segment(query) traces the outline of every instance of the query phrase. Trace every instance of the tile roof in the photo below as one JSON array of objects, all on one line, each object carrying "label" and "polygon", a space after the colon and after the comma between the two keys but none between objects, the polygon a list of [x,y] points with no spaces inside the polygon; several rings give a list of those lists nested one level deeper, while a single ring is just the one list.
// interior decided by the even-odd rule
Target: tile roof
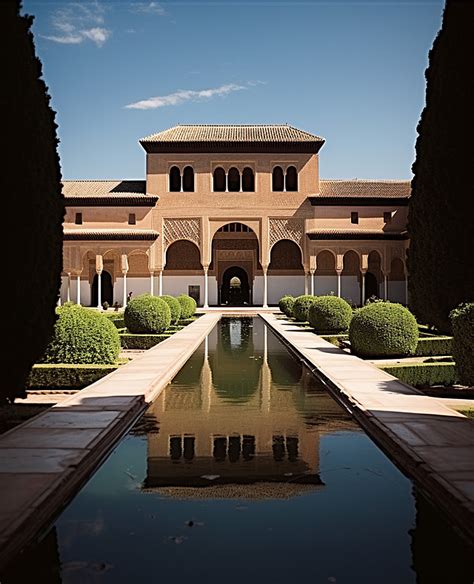
[{"label": "tile roof", "polygon": [[377,198],[408,198],[411,193],[411,181],[407,180],[362,180],[358,179],[348,180],[328,180],[320,179],[320,193],[314,197],[319,198],[348,198],[355,197],[368,198],[372,197]]},{"label": "tile roof", "polygon": [[406,231],[401,232],[397,231],[385,231],[381,229],[376,230],[372,229],[364,229],[311,229],[306,232],[309,239],[314,240],[331,240],[364,239],[372,240],[377,239],[394,239],[399,240],[408,238]]},{"label": "tile roof", "polygon": [[146,180],[64,180],[62,191],[66,200],[66,206],[79,205],[124,205],[153,206],[158,201],[159,197],[146,194]]},{"label": "tile roof", "polygon": [[124,240],[148,240],[152,241],[157,239],[159,235],[158,231],[150,230],[111,229],[102,229],[98,228],[93,230],[83,229],[64,229],[64,240],[86,240],[90,241],[93,240],[97,241],[108,240],[115,240],[119,241]]},{"label": "tile roof", "polygon": [[302,142],[324,142],[324,139],[286,124],[276,124],[274,125],[178,125],[163,131],[148,136],[140,140],[141,144],[160,142],[164,143],[201,142],[242,142],[247,143]]}]

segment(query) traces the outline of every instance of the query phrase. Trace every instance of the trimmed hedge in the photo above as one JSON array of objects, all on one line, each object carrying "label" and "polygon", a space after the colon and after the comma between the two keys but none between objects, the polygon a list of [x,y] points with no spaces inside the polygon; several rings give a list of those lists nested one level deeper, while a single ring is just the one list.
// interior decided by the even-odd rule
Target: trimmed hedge
[{"label": "trimmed hedge", "polygon": [[403,365],[379,365],[380,369],[396,377],[402,381],[415,387],[423,387],[435,385],[439,385],[452,386],[457,380],[456,368],[454,362],[448,363],[443,362],[439,363],[414,363]]},{"label": "trimmed hedge", "polygon": [[194,314],[196,310],[197,306],[196,301],[191,297],[187,295],[183,294],[176,298],[179,302],[181,306],[181,319],[187,319],[191,318]]},{"label": "trimmed hedge", "polygon": [[47,364],[38,364],[33,366],[28,379],[27,384],[27,389],[81,389],[91,384],[112,372],[118,368],[118,364],[111,365]]},{"label": "trimmed hedge", "polygon": [[451,311],[450,316],[453,333],[453,342],[452,353],[455,360],[460,382],[466,385],[474,385],[474,303],[466,303]]},{"label": "trimmed hedge", "polygon": [[182,311],[180,302],[174,297],[170,295],[164,295],[159,297],[164,300],[168,305],[170,309],[171,317],[171,323],[174,324],[178,322],[181,316]]},{"label": "trimmed hedge", "polygon": [[309,295],[301,295],[295,299],[293,306],[293,315],[296,320],[300,322],[308,322],[308,316],[309,308],[316,298],[315,296]]},{"label": "trimmed hedge", "polygon": [[291,318],[293,315],[293,307],[295,300],[294,296],[289,295],[285,295],[280,299],[278,304],[279,306],[280,311],[288,317]]},{"label": "trimmed hedge", "polygon": [[450,355],[452,354],[452,337],[447,336],[431,337],[419,338],[415,354],[417,356],[427,356]]},{"label": "trimmed hedge", "polygon": [[142,294],[130,300],[126,307],[124,315],[126,328],[132,333],[141,334],[158,334],[163,332],[169,327],[171,320],[171,311],[166,301],[158,297],[147,294]]},{"label": "trimmed hedge", "polygon": [[113,323],[99,312],[90,310],[78,305],[69,305],[57,308],[58,318],[55,325],[53,337],[41,361],[45,363],[78,364],[114,364],[117,360],[120,349],[119,333]]},{"label": "trimmed hedge", "polygon": [[413,355],[417,348],[419,332],[415,317],[402,305],[389,302],[375,302],[358,309],[354,312],[349,331],[349,338],[351,346],[351,352],[364,357],[380,357]]},{"label": "trimmed hedge", "polygon": [[150,334],[130,334],[126,333],[120,335],[120,340],[122,348],[125,349],[146,350],[151,348],[170,337],[174,333]]},{"label": "trimmed hedge", "polygon": [[125,312],[122,311],[118,312],[105,312],[104,315],[107,318],[115,325],[117,329],[120,329],[125,327],[124,313]]},{"label": "trimmed hedge", "polygon": [[308,315],[309,324],[317,331],[332,332],[342,332],[348,329],[351,321],[353,312],[350,305],[342,298],[335,296],[328,295],[316,297],[309,308]]}]

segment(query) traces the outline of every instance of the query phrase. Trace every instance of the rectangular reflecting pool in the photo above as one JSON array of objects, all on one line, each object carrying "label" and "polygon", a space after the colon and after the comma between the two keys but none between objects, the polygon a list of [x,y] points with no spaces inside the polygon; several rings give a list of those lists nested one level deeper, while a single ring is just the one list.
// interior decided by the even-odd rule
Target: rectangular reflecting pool
[{"label": "rectangular reflecting pool", "polygon": [[379,584],[432,583],[471,584],[473,580],[472,553],[432,507],[300,362],[294,358],[259,318],[223,318],[171,383],[47,531],[0,576],[0,583],[39,582],[70,584],[152,582],[175,583],[286,583],[290,582]]}]

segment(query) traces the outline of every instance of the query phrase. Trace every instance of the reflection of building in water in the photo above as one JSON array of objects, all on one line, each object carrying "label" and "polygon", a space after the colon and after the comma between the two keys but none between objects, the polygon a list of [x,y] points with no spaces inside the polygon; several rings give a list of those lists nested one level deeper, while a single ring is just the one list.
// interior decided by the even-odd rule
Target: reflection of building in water
[{"label": "reflection of building in water", "polygon": [[[287,351],[273,335],[268,335],[261,321],[244,320],[235,321],[228,319],[212,332],[203,351],[198,351],[176,378],[149,410],[159,421],[160,433],[148,435],[148,474],[144,487],[196,487],[220,484],[249,484],[258,482],[291,483],[294,491],[295,484],[320,485],[319,470],[319,437],[322,432],[352,423],[341,409],[318,385],[316,380]],[[253,488],[247,492],[252,497]]]}]

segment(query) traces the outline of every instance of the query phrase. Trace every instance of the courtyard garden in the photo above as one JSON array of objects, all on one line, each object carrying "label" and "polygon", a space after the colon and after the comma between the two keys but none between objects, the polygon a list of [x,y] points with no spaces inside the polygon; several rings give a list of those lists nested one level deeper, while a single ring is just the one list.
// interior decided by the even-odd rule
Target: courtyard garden
[{"label": "courtyard garden", "polygon": [[298,297],[285,296],[280,299],[279,308],[284,315],[303,328],[310,329],[339,348],[370,361],[383,370],[408,384],[434,395],[458,397],[471,396],[474,383],[473,351],[474,303],[464,303],[450,313],[452,335],[443,334],[432,328],[418,322],[409,309],[399,304],[377,299],[360,308],[354,309],[344,299],[332,295],[322,296],[303,295]]}]

